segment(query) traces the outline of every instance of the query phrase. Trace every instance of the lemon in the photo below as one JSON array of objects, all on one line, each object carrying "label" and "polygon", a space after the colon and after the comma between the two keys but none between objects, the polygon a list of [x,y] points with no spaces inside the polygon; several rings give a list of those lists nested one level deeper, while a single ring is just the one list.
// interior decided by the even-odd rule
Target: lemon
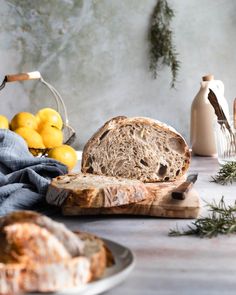
[{"label": "lemon", "polygon": [[63,125],[63,122],[60,114],[55,110],[51,108],[43,108],[37,112],[36,116],[39,126],[44,124],[47,123],[51,125],[52,126],[56,127],[61,130]]},{"label": "lemon", "polygon": [[9,124],[8,120],[4,115],[0,115],[0,128],[5,129],[9,129]]},{"label": "lemon", "polygon": [[44,149],[45,147],[43,143],[43,141],[39,133],[35,130],[31,128],[27,127],[20,127],[13,131],[16,133],[20,135],[26,142],[29,148]]},{"label": "lemon", "polygon": [[48,157],[55,159],[59,161],[67,166],[69,171],[73,169],[75,166],[77,162],[77,156],[76,152],[71,146],[67,145],[61,145],[50,150],[48,154]]},{"label": "lemon", "polygon": [[37,128],[37,121],[36,117],[32,114],[28,112],[21,112],[17,114],[16,114],[11,121],[10,125],[12,130],[14,131],[14,130],[19,128],[22,127],[28,127],[36,130]]},{"label": "lemon", "polygon": [[46,148],[53,148],[59,146],[63,144],[63,134],[61,130],[48,124],[46,124],[40,129],[39,133],[41,136],[44,144]]}]

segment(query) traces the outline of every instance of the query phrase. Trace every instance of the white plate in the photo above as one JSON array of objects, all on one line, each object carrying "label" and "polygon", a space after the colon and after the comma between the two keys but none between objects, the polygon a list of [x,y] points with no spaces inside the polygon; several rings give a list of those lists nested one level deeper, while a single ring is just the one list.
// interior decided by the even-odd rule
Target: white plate
[{"label": "white plate", "polygon": [[[126,279],[129,274],[133,268],[135,263],[134,262],[134,255],[131,250],[119,244],[109,240],[103,239],[109,249],[112,253],[115,260],[115,264],[111,267],[106,270],[102,278],[96,281],[89,283],[84,286],[77,287],[54,293],[52,294],[61,295],[70,295],[74,294],[81,295],[92,295],[99,294],[108,290],[114,287]],[[31,293],[28,295],[39,295],[39,293]]]}]

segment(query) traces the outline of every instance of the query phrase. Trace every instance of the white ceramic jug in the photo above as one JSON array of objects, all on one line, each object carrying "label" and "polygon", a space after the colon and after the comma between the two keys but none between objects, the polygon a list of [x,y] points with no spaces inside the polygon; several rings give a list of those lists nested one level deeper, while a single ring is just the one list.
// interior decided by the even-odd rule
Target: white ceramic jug
[{"label": "white ceramic jug", "polygon": [[205,156],[216,156],[216,147],[214,131],[214,123],[217,119],[213,108],[208,99],[209,89],[212,89],[216,96],[227,117],[229,118],[229,110],[227,102],[224,96],[224,86],[223,82],[219,80],[214,80],[214,75],[207,75],[202,78],[201,86],[199,91],[195,97],[192,103],[191,110],[191,114],[190,139],[193,153],[196,155]]}]

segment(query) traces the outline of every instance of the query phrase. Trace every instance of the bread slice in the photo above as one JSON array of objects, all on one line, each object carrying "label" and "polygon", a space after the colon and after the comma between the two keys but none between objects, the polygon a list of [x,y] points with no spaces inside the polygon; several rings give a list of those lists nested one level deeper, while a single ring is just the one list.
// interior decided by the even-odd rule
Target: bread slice
[{"label": "bread slice", "polygon": [[47,202],[54,205],[61,206],[64,202],[69,203],[71,206],[76,205],[87,208],[92,207],[94,208],[118,206],[136,202],[149,198],[150,194],[143,183],[141,181],[111,177],[80,173],[76,173],[59,176],[54,178],[49,186],[46,196]]},{"label": "bread slice", "polygon": [[26,292],[53,292],[77,286],[83,285],[91,280],[90,262],[88,258],[84,256],[79,256],[71,259],[63,260],[57,262],[47,263],[36,263],[38,262],[30,263],[5,263],[7,264],[0,263],[0,295],[20,294]]},{"label": "bread slice", "polygon": [[[97,237],[86,233],[76,233],[75,235],[84,245],[84,252],[83,256],[70,257],[63,245],[59,245],[59,241],[52,240],[52,234],[46,229],[30,222],[21,223],[17,222],[3,227],[0,234],[0,257],[2,257],[6,250],[13,255],[28,257],[28,259],[5,260],[0,262],[0,294],[5,295],[18,294],[26,292],[54,292],[73,287],[77,287],[100,277],[104,272],[107,266],[111,262],[110,255],[103,241]],[[28,245],[29,239],[30,228],[36,233],[31,235],[32,240]],[[42,249],[34,246],[41,242],[43,246]],[[16,237],[12,235],[4,236],[8,232],[14,233]],[[44,252],[47,243],[50,252]],[[13,241],[15,247],[11,247]],[[37,251],[41,259],[37,257]],[[5,247],[1,247],[4,243]]]},{"label": "bread slice", "polygon": [[82,208],[77,205],[72,206],[68,203],[64,203],[62,207],[62,214],[70,216],[99,215],[125,215],[148,216],[156,217],[175,218],[197,218],[200,210],[200,199],[198,193],[193,188],[188,192],[185,200],[174,200],[171,195],[172,191],[176,189],[183,181],[179,180],[169,182],[146,183],[147,188],[151,191],[153,197],[150,198],[150,199],[131,204],[119,206],[108,208]]},{"label": "bread slice", "polygon": [[103,274],[106,267],[110,267],[114,265],[114,258],[112,254],[105,244],[101,239],[96,236],[89,233],[81,232],[76,232],[76,233],[80,239],[84,242],[85,246],[85,251],[84,255],[89,258],[90,262],[91,280],[95,280],[101,277]]},{"label": "bread slice", "polygon": [[62,243],[67,250],[71,256],[77,256],[83,253],[84,243],[72,232],[67,228],[66,228],[64,224],[56,222],[44,215],[31,211],[25,211],[16,211],[9,214],[1,218],[0,219],[0,232],[3,232],[4,227],[18,223],[25,223],[34,224],[46,229],[58,239],[60,243]]},{"label": "bread slice", "polygon": [[91,173],[95,174],[136,179],[146,182],[168,181],[178,179],[185,173],[189,166],[190,162],[190,152],[186,142],[182,136],[174,129],[161,122],[148,118],[139,117],[129,118],[123,116],[114,118],[109,121],[96,132],[87,143],[84,148],[82,158],[82,166],[81,171],[85,173]]},{"label": "bread slice", "polygon": [[62,243],[60,243],[58,239],[46,229],[42,228],[37,225],[28,223],[16,223],[4,227],[1,233],[0,244],[0,262],[7,263],[30,263],[35,262],[42,263],[46,263],[58,262],[58,261],[71,259],[72,257]]}]

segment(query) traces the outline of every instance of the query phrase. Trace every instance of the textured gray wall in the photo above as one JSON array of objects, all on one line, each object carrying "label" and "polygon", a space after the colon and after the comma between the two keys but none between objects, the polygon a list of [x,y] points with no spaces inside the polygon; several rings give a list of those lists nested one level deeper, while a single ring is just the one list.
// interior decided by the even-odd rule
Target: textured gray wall
[{"label": "textured gray wall", "polygon": [[[168,0],[176,13],[173,23],[175,42],[181,64],[176,89],[169,89],[171,77],[168,67],[162,69],[157,80],[153,80],[148,69],[148,48],[147,35],[150,16],[157,0],[40,0],[7,0],[1,1],[0,20],[0,76],[2,80],[5,74],[26,71],[39,70],[47,81],[56,87],[64,99],[69,113],[70,124],[76,129],[77,135],[76,147],[81,147],[97,128],[112,116],[120,115],[153,117],[172,125],[188,139],[191,102],[198,90],[201,76],[207,73],[212,73],[225,84],[225,95],[231,105],[236,92],[236,19],[235,15],[236,1],[232,0]],[[54,106],[51,96],[40,83],[30,82],[9,84],[0,94],[0,112],[11,118],[17,111],[34,111],[45,106]]]}]

